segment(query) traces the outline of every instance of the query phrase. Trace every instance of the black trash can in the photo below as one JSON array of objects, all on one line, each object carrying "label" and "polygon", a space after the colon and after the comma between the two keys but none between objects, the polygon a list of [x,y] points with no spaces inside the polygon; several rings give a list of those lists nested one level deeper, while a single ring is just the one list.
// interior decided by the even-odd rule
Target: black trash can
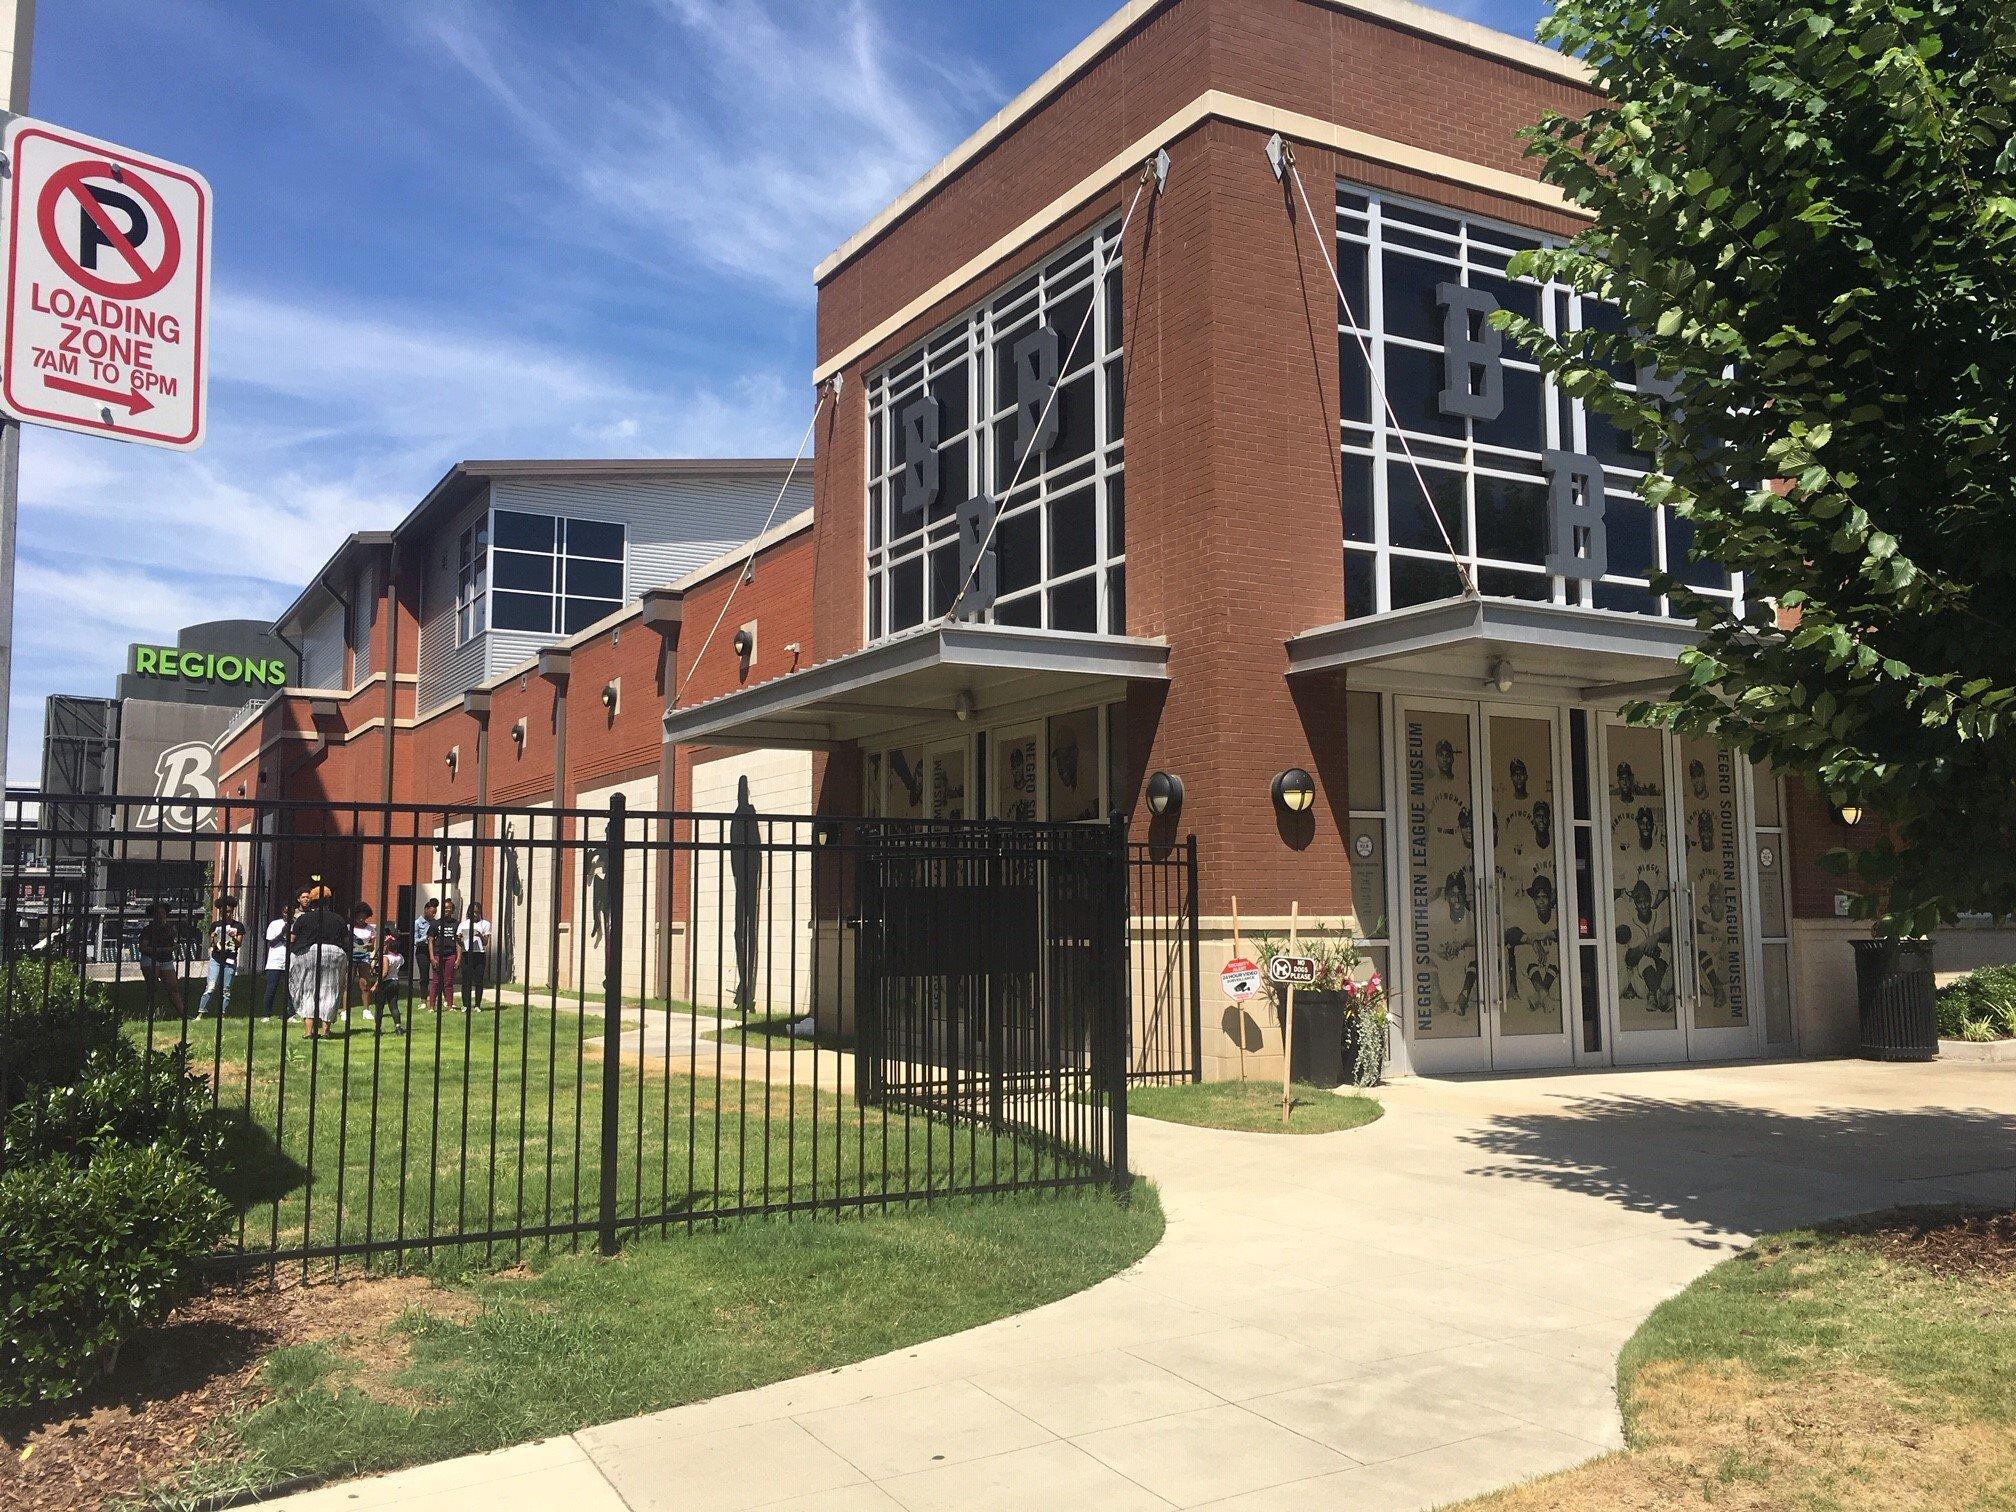
[{"label": "black trash can", "polygon": [[1863,1058],[1890,1061],[1930,1061],[1938,1055],[1937,1014],[1931,943],[1926,940],[1852,940],[1856,963],[1860,1025],[1860,1053]]}]

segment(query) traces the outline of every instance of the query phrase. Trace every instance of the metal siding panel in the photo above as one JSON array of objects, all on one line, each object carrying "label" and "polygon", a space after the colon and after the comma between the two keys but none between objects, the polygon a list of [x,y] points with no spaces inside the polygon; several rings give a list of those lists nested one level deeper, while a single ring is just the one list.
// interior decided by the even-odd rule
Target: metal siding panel
[{"label": "metal siding panel", "polygon": [[467,645],[456,646],[455,592],[456,588],[456,548],[462,531],[485,512],[486,502],[481,495],[432,534],[424,551],[423,619],[420,633],[418,703],[423,712],[456,698],[486,677],[487,635],[477,635]]},{"label": "metal siding panel", "polygon": [[301,686],[338,689],[345,687],[343,613],[341,606],[333,602],[310,619],[303,629]]},{"label": "metal siding panel", "polygon": [[799,513],[812,503],[811,468],[803,465],[782,503],[778,504],[779,480],[769,476],[682,480],[501,480],[493,486],[496,507],[620,523],[626,527],[626,595],[633,603],[646,589],[669,584],[760,532],[775,505],[775,523]]}]

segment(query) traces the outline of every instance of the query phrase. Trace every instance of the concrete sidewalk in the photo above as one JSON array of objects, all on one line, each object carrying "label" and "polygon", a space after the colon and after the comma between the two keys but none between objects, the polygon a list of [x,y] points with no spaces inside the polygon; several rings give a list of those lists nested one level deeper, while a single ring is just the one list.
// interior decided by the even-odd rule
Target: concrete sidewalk
[{"label": "concrete sidewalk", "polygon": [[279,1504],[292,1508],[753,1509],[1223,1508],[1425,1508],[1579,1462],[1621,1444],[1613,1381],[1618,1350],[1654,1305],[1762,1231],[1890,1205],[1963,1199],[2016,1203],[2016,1067],[1804,1062],[1470,1081],[1409,1081],[1384,1090],[1389,1115],[1367,1129],[1314,1138],[1234,1134],[1134,1121],[1137,1165],[1159,1183],[1170,1224],[1165,1242],[1127,1273],[1040,1310],[857,1365],[502,1452],[324,1489]]}]

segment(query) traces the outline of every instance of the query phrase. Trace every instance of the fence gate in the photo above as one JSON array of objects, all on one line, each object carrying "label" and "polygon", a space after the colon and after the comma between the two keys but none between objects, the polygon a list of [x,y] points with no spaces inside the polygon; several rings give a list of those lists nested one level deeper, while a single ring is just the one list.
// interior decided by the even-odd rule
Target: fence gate
[{"label": "fence gate", "polygon": [[961,1124],[984,1138],[1038,1139],[1058,1158],[1083,1160],[1123,1181],[1127,1164],[1125,1115],[1129,1010],[1127,850],[1123,831],[1108,827],[950,822],[927,827],[861,825],[856,878],[855,1062],[857,1099],[866,1106],[898,1106]]}]

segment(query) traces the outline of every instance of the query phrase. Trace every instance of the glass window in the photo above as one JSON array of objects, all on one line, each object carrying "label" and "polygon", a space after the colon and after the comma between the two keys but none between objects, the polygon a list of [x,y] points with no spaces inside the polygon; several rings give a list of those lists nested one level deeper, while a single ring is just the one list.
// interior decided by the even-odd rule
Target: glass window
[{"label": "glass window", "polygon": [[485,558],[495,566],[494,622],[499,629],[548,634],[573,634],[618,610],[624,601],[624,527],[618,524],[497,509],[493,515],[495,542],[489,552],[476,551],[479,573]]},{"label": "glass window", "polygon": [[992,818],[1032,823],[1041,816],[1042,743],[1043,726],[1036,724],[995,732],[992,766],[994,785]]},{"label": "glass window", "polygon": [[[1650,590],[1648,577],[1663,566],[1701,590],[1740,599],[1741,584],[1717,567],[1687,560],[1693,537],[1686,523],[1640,504],[1636,490],[1650,461],[1612,423],[1551,384],[1524,350],[1471,319],[1473,350],[1454,360],[1445,352],[1445,284],[1472,290],[1563,335],[1579,329],[1623,330],[1617,309],[1570,289],[1507,277],[1509,255],[1538,244],[1531,235],[1340,184],[1337,193],[1337,262],[1344,287],[1338,314],[1346,613],[1354,619],[1452,596],[1461,590],[1444,533],[1485,594],[1669,616],[1676,607]],[[1607,572],[1596,584],[1550,576],[1548,452],[1592,456],[1607,480]],[[1495,414],[1446,414],[1442,397],[1453,388],[1478,396],[1502,392]],[[1383,399],[1370,379],[1383,376]]]},{"label": "glass window", "polygon": [[[998,501],[990,548],[995,561],[995,600],[978,617],[997,623],[1096,633],[1124,633],[1122,497],[1124,418],[1117,223],[1054,255],[1041,267],[869,377],[868,633],[875,640],[974,605],[967,575],[959,566],[957,508],[973,497]],[[931,402],[922,424],[912,424],[920,398]]]},{"label": "glass window", "polygon": [[1380,695],[1368,692],[1347,692],[1345,696],[1348,800],[1352,812],[1383,812],[1385,807]]},{"label": "glass window", "polygon": [[1100,793],[1102,772],[1099,750],[1099,710],[1084,709],[1051,718],[1048,722],[1048,800],[1050,820],[1067,823],[1094,821],[1102,818]]},{"label": "glass window", "polygon": [[488,602],[489,529],[488,522],[480,521],[463,530],[458,542],[456,604],[457,644],[465,644],[486,629]]}]

